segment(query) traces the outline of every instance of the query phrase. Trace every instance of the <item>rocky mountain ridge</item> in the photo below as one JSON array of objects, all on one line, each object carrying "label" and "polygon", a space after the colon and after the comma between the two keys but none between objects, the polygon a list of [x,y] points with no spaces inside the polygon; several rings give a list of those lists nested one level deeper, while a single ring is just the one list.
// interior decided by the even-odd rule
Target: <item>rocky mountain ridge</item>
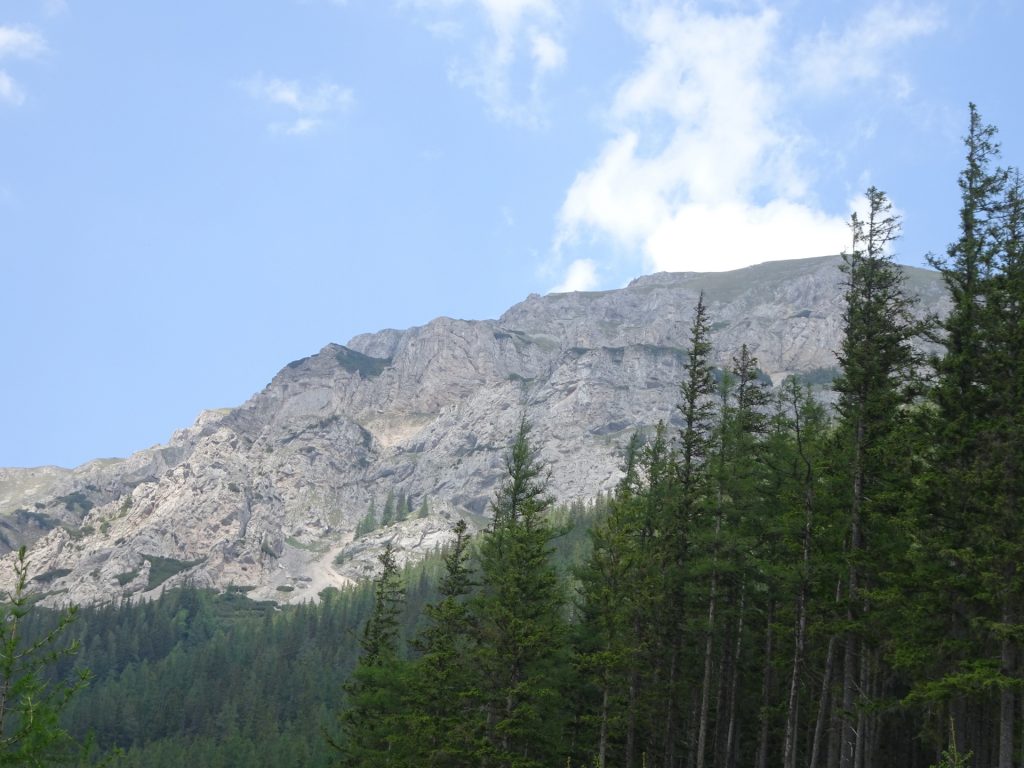
[{"label": "rocky mountain ridge", "polygon": [[[841,334],[842,282],[838,256],[768,263],[725,273],[662,273],[638,278],[623,290],[531,296],[495,320],[469,321],[441,317],[421,327],[364,334],[286,365],[264,389],[238,408],[203,413],[192,427],[175,432],[168,444],[144,450],[126,459],[91,462],[76,469],[0,469],[0,543],[10,548],[31,540],[32,585],[54,603],[145,599],[186,580],[198,586],[246,591],[253,597],[283,602],[314,599],[320,590],[364,578],[384,541],[393,540],[403,557],[416,557],[443,543],[455,518],[464,517],[476,526],[485,524],[489,501],[503,473],[504,451],[522,413],[535,424],[534,438],[551,470],[551,491],[562,501],[589,497],[616,484],[622,446],[634,429],[672,418],[686,359],[686,340],[698,294],[706,294],[717,364],[727,366],[744,342],[759,359],[761,367],[776,383],[790,373],[828,375]],[[371,507],[382,512],[390,493],[412,501],[419,513],[356,540],[355,529]],[[938,274],[907,267],[909,287],[921,297],[921,310],[942,310],[946,299]],[[0,587],[6,586],[11,568],[0,565]]]}]

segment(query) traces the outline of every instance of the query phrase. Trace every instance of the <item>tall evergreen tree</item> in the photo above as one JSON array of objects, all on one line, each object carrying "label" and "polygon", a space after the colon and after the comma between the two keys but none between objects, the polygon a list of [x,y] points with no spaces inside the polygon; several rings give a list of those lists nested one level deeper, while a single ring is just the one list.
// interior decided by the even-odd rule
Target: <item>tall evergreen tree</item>
[{"label": "tall evergreen tree", "polygon": [[[668,584],[665,592],[666,662],[664,716],[664,734],[660,750],[662,764],[669,767],[675,763],[677,750],[683,739],[681,734],[683,654],[690,639],[690,624],[688,608],[700,603],[694,590],[690,590],[694,531],[705,522],[709,475],[708,458],[712,448],[715,383],[711,361],[710,321],[702,292],[698,298],[690,330],[688,357],[680,387],[681,400],[678,407],[681,424],[676,455],[676,482],[671,486],[651,480],[652,493],[659,487],[672,493],[672,501],[663,505],[670,513],[657,522],[667,551],[662,559]],[[686,736],[686,741],[696,742],[706,735],[706,718],[699,715],[697,723],[690,724],[700,732]]]},{"label": "tall evergreen tree", "polygon": [[[580,605],[576,642],[580,671],[591,680],[591,691],[597,700],[595,706],[585,712],[595,729],[593,755],[598,768],[610,765],[634,766],[637,738],[642,638],[650,634],[646,625],[651,622],[650,601],[655,598],[656,588],[652,576],[660,570],[651,548],[653,531],[645,511],[645,458],[641,435],[637,432],[632,435],[625,452],[623,474],[612,497],[608,516],[591,530],[591,553],[577,573],[580,584]],[[659,424],[657,441],[664,446],[664,426]]]},{"label": "tall evergreen tree", "polygon": [[558,764],[563,753],[567,704],[561,696],[569,670],[567,625],[563,587],[551,559],[553,530],[545,515],[553,501],[547,490],[547,474],[528,438],[531,428],[524,416],[506,459],[506,476],[492,503],[494,520],[480,542],[481,593],[470,603],[479,636],[473,660],[481,674],[482,715],[480,747],[477,756],[481,763],[497,768],[536,768]]},{"label": "tall evergreen tree", "polygon": [[761,452],[766,428],[769,397],[758,375],[758,361],[743,344],[730,369],[718,376],[718,405],[706,466],[708,481],[707,499],[694,517],[688,580],[695,594],[703,583],[702,666],[694,765],[728,766],[735,761],[741,722],[745,715],[740,691],[744,653],[748,653],[752,598],[759,590],[754,586],[755,566],[752,554],[756,547],[759,524],[765,513],[760,488],[765,477]]},{"label": "tall evergreen tree", "polygon": [[701,485],[706,481],[706,460],[711,448],[715,394],[716,388],[711,359],[710,321],[702,292],[699,296],[690,330],[689,347],[684,379],[680,386],[681,401],[678,408],[682,423],[680,431],[678,463],[683,505],[691,508],[706,491]]},{"label": "tall evergreen tree", "polygon": [[445,572],[439,587],[440,601],[427,606],[424,611],[428,624],[417,636],[415,644],[420,654],[411,671],[409,714],[403,738],[410,742],[408,752],[417,756],[415,765],[440,768],[473,767],[474,735],[472,731],[473,709],[479,705],[474,672],[469,665],[474,652],[474,626],[466,600],[474,584],[468,561],[470,540],[466,522],[460,519],[454,527],[455,538],[445,556]]},{"label": "tall evergreen tree", "polygon": [[374,601],[372,613],[364,628],[360,645],[362,652],[357,665],[345,687],[346,698],[345,707],[341,715],[342,738],[331,743],[341,754],[341,765],[347,768],[374,768],[386,766],[410,766],[405,757],[396,746],[400,745],[401,724],[406,711],[407,665],[400,656],[399,620],[405,599],[392,543],[388,542],[378,558],[382,570],[374,580]]},{"label": "tall evergreen tree", "polygon": [[869,677],[878,660],[867,632],[868,589],[878,585],[877,576],[887,567],[881,562],[882,542],[893,542],[888,511],[881,503],[900,473],[893,459],[900,455],[894,442],[903,407],[912,401],[915,391],[910,385],[924,361],[910,343],[925,332],[927,326],[913,315],[914,300],[905,289],[905,275],[893,262],[888,249],[899,235],[900,223],[884,193],[873,186],[866,191],[867,219],[851,216],[852,249],[843,255],[842,270],[846,278],[843,340],[838,356],[843,371],[833,385],[838,394],[839,435],[847,464],[848,520],[846,591],[846,630],[843,641],[840,768],[859,766],[874,746],[866,739],[870,728],[864,704],[873,694]]},{"label": "tall evergreen tree", "polygon": [[77,746],[58,719],[72,696],[88,683],[89,673],[82,670],[72,682],[51,679],[53,669],[64,656],[77,654],[79,647],[75,640],[64,646],[63,636],[76,615],[76,609],[72,608],[61,614],[55,627],[34,640],[23,637],[26,620],[32,610],[32,601],[26,589],[28,582],[28,567],[25,547],[20,547],[14,561],[15,579],[14,590],[0,606],[0,765],[16,765],[39,766],[73,762]]},{"label": "tall evergreen tree", "polygon": [[[1020,637],[1024,637],[1022,557],[1021,475],[1024,396],[1020,364],[1024,353],[1021,327],[1024,286],[1021,280],[1022,216],[1020,174],[995,166],[999,156],[995,127],[985,124],[972,103],[966,144],[966,165],[960,176],[961,203],[960,236],[934,264],[941,271],[954,305],[943,324],[945,355],[937,359],[930,471],[922,493],[918,523],[923,545],[914,578],[926,586],[931,610],[923,611],[918,649],[929,634],[942,636],[930,655],[919,651],[915,697],[949,714],[961,743],[949,744],[950,749],[973,752],[977,761],[1013,768],[1018,717],[1013,700],[1020,687],[1019,660]],[[993,722],[999,737],[990,738]]]}]

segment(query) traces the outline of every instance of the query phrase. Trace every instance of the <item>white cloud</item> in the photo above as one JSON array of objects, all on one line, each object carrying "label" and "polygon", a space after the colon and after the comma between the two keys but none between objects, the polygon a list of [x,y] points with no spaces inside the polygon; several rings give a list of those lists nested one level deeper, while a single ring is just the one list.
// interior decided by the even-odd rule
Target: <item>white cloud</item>
[{"label": "white cloud", "polygon": [[537,70],[542,73],[557,70],[564,66],[567,56],[565,49],[550,36],[539,32],[533,32],[531,38],[532,54]]},{"label": "white cloud", "polygon": [[23,92],[15,82],[4,70],[0,70],[0,101],[6,102],[15,106],[21,105],[24,101],[25,97]]},{"label": "white cloud", "polygon": [[[791,50],[781,48],[783,16],[765,3],[754,13],[702,11],[696,4],[672,5],[663,2],[639,4],[642,9],[624,17],[626,26],[642,41],[645,52],[639,67],[619,87],[607,112],[611,135],[591,165],[576,176],[563,201],[548,271],[558,269],[583,245],[600,239],[638,256],[648,270],[726,270],[764,261],[839,253],[849,241],[846,213],[823,212],[809,194],[815,178],[799,161],[804,140],[787,119],[795,99],[808,98],[811,91],[797,93],[790,85],[793,71],[804,72],[803,58],[819,54],[827,38],[839,43],[868,35],[865,45],[881,58],[890,47],[934,28],[938,22],[932,11],[891,16],[881,5],[837,38],[818,37]],[[573,260],[563,284],[598,273],[596,266],[584,272]],[[860,65],[856,78],[871,79],[891,75],[889,70]],[[822,81],[806,85],[820,97]],[[897,27],[884,32],[873,27],[891,22]]]},{"label": "white cloud", "polygon": [[[481,42],[469,60],[455,60],[448,74],[456,84],[474,90],[496,118],[533,126],[542,125],[544,80],[552,73],[564,67],[567,57],[566,49],[559,39],[561,16],[555,0],[410,0],[404,4],[429,12],[443,14],[444,18],[429,22],[427,26],[435,35],[452,39],[463,36],[463,25],[449,16],[457,9],[467,7],[483,15],[490,37]],[[528,83],[514,83],[513,71],[524,57],[531,63]]]},{"label": "white cloud", "polygon": [[330,115],[347,111],[354,104],[354,95],[351,89],[327,82],[310,89],[303,86],[297,81],[276,78],[266,79],[261,75],[257,75],[244,84],[251,97],[271,105],[285,108],[294,114],[293,118],[287,121],[276,121],[269,124],[270,131],[276,134],[298,136],[310,134],[327,122]]},{"label": "white cloud", "polygon": [[32,58],[45,52],[46,48],[45,41],[38,33],[21,27],[0,25],[0,58],[12,57],[25,58]]},{"label": "white cloud", "polygon": [[655,271],[678,271],[682,270],[715,271],[731,270],[761,262],[839,253],[846,246],[849,236],[846,219],[829,215],[797,202],[778,199],[761,206],[740,201],[720,203],[688,203],[679,207],[649,235],[644,244],[650,267]]},{"label": "white cloud", "polygon": [[800,80],[804,87],[823,92],[833,91],[847,84],[875,80],[881,77],[887,77],[897,98],[906,98],[912,88],[907,75],[892,70],[889,54],[914,38],[928,35],[936,31],[943,23],[943,16],[935,6],[915,8],[898,3],[879,3],[854,24],[837,34],[823,28],[815,38],[801,42],[797,50]]},{"label": "white cloud", "polygon": [[595,262],[589,259],[577,259],[571,263],[566,271],[566,276],[562,283],[551,290],[556,293],[593,290],[599,283],[597,275]]},{"label": "white cloud", "polygon": [[[25,28],[16,26],[0,25],[0,59],[11,58],[31,59],[46,52],[47,48],[44,40],[38,33]],[[19,106],[25,102],[25,92],[5,69],[0,69],[0,101],[15,106]]]}]

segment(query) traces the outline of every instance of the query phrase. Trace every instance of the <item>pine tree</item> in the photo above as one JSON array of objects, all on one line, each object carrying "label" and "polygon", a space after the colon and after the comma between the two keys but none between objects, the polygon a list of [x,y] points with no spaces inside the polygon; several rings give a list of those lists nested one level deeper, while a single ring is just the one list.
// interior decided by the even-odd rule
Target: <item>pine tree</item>
[{"label": "pine tree", "polygon": [[407,664],[400,656],[399,639],[399,621],[405,598],[392,545],[390,541],[378,558],[382,570],[374,581],[374,601],[372,614],[365,626],[360,644],[362,652],[357,665],[345,687],[346,701],[341,717],[342,737],[337,742],[329,737],[330,744],[341,753],[341,765],[347,768],[369,768],[411,766],[397,747],[401,745],[401,725],[406,714]]},{"label": "pine tree", "polygon": [[682,421],[680,433],[679,473],[684,506],[691,508],[704,491],[701,485],[706,480],[706,469],[703,465],[711,449],[712,417],[714,412],[715,381],[710,360],[711,351],[710,323],[702,292],[694,311],[694,316],[690,331],[688,360],[685,367],[685,377],[680,386],[681,401],[678,408]]},{"label": "pine tree", "polygon": [[872,186],[865,194],[869,212],[864,222],[855,213],[851,218],[852,250],[843,254],[842,270],[846,278],[843,340],[838,356],[843,371],[833,385],[838,394],[839,435],[848,466],[848,524],[846,589],[846,631],[844,635],[841,718],[843,724],[839,768],[853,768],[874,747],[865,740],[869,729],[860,700],[869,700],[873,693],[867,677],[877,659],[865,629],[868,606],[867,589],[878,585],[876,576],[886,567],[880,562],[882,541],[893,541],[882,500],[899,474],[893,460],[900,455],[893,440],[904,406],[911,402],[916,391],[910,386],[923,362],[911,342],[925,332],[927,326],[914,316],[914,301],[905,289],[905,275],[893,262],[888,249],[899,235],[900,223],[884,193]]},{"label": "pine tree", "polygon": [[360,538],[375,530],[378,526],[374,502],[371,500],[368,510],[364,517],[359,520],[355,532],[355,538]]},{"label": "pine tree", "polygon": [[561,694],[568,672],[567,626],[562,585],[550,558],[554,531],[544,515],[553,502],[547,491],[545,471],[529,440],[530,426],[524,417],[506,459],[506,476],[492,504],[493,522],[480,541],[481,592],[470,604],[478,635],[474,661],[480,671],[483,722],[477,758],[491,767],[539,768],[557,764],[562,753],[567,707]]},{"label": "pine tree", "polygon": [[382,513],[381,522],[381,526],[388,526],[397,521],[396,501],[393,489],[387,495],[384,508]]},{"label": "pine tree", "polygon": [[591,553],[576,573],[580,586],[579,621],[574,635],[579,668],[590,684],[590,693],[596,700],[591,707],[582,707],[582,715],[594,744],[591,753],[598,768],[611,764],[629,766],[633,764],[633,746],[636,741],[636,707],[641,645],[640,639],[644,610],[641,602],[654,591],[647,568],[652,566],[649,531],[644,531],[643,516],[642,437],[634,432],[626,448],[622,477],[610,502],[608,516],[591,529]]},{"label": "pine tree", "polygon": [[427,767],[456,768],[473,766],[474,736],[472,729],[473,711],[478,703],[474,686],[475,676],[469,665],[474,649],[474,627],[466,599],[474,585],[468,561],[470,540],[465,521],[459,520],[454,527],[455,538],[445,556],[445,572],[439,587],[441,600],[425,608],[428,624],[417,636],[415,644],[421,654],[410,672],[410,714],[404,738],[410,742],[409,752],[416,755],[416,765]]},{"label": "pine tree", "polygon": [[[966,165],[959,178],[961,194],[960,234],[943,259],[932,260],[945,279],[953,306],[943,325],[946,354],[935,361],[937,377],[929,472],[921,491],[919,525],[922,542],[914,578],[927,588],[921,598],[921,631],[908,642],[916,664],[915,700],[946,709],[963,741],[980,762],[996,762],[1002,768],[1012,768],[1018,718],[1013,701],[1019,686],[1019,638],[1024,636],[1024,587],[1021,507],[1024,418],[1022,312],[1024,289],[1021,278],[1022,208],[1020,174],[994,165],[999,156],[995,127],[985,124],[972,103],[966,144]],[[982,723],[998,723],[997,749],[991,749]],[[922,649],[928,634],[942,637],[929,654]]]},{"label": "pine tree", "polygon": [[[770,420],[763,455],[767,470],[763,481],[768,487],[766,512],[753,518],[758,572],[772,618],[789,617],[790,633],[782,633],[772,649],[788,661],[788,676],[775,694],[780,704],[775,709],[785,716],[781,736],[781,766],[787,768],[802,764],[817,767],[825,732],[836,638],[826,641],[823,681],[813,690],[807,671],[814,656],[813,633],[823,634],[814,621],[831,608],[838,572],[834,554],[841,550],[841,543],[830,539],[829,501],[823,481],[828,471],[830,429],[826,412],[796,377],[788,377],[776,392],[776,410]],[[767,764],[769,702],[762,696],[762,729],[757,764]],[[807,733],[801,762],[800,707],[807,702],[814,728]],[[772,651],[764,653],[763,666],[768,671],[775,662]],[[784,655],[788,641],[790,654]]]},{"label": "pine tree", "polygon": [[77,616],[74,606],[61,614],[55,627],[36,639],[27,641],[23,636],[25,625],[33,609],[32,600],[27,593],[28,569],[25,546],[19,549],[14,563],[15,575],[14,590],[0,607],[0,765],[18,765],[41,766],[53,763],[71,762],[78,748],[58,719],[72,696],[86,685],[91,675],[83,669],[72,682],[51,680],[52,669],[65,657],[76,654],[80,648],[76,640],[61,648],[62,637]]}]

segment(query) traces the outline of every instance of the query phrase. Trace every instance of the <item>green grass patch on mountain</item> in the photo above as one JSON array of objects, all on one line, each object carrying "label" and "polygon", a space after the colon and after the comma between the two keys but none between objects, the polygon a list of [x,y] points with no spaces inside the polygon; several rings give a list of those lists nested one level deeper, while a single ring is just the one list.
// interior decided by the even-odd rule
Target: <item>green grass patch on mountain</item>
[{"label": "green grass patch on mountain", "polygon": [[174,576],[200,563],[200,560],[186,561],[149,555],[144,558],[150,562],[150,568],[147,591],[155,588]]}]

